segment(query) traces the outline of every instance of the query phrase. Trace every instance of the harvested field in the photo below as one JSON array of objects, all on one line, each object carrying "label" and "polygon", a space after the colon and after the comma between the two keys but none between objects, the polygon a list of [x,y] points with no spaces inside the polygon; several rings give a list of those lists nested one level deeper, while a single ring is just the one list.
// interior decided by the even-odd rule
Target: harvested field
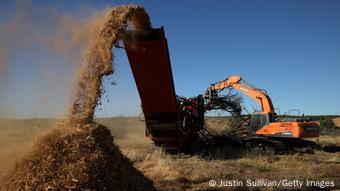
[{"label": "harvested field", "polygon": [[[340,153],[329,153],[322,151],[318,151],[313,154],[300,154],[298,153],[286,155],[259,155],[252,153],[237,157],[229,158],[225,158],[225,153],[215,154],[208,156],[202,157],[198,155],[170,155],[154,148],[151,141],[144,137],[144,123],[135,118],[106,118],[97,120],[100,124],[104,124],[112,133],[115,138],[115,143],[122,152],[143,175],[152,181],[157,190],[212,190],[208,183],[209,179],[224,180],[257,180],[263,178],[270,180],[279,180],[283,179],[292,180],[328,180],[337,182],[337,189],[339,185],[340,178],[336,172],[340,165]],[[35,134],[23,130],[26,128],[35,128],[36,135],[48,125],[50,120],[30,120],[29,126],[19,126],[12,128],[1,128],[1,144],[11,145],[15,141],[23,138],[21,143],[17,144],[18,146],[29,143]],[[338,136],[326,135],[328,136],[322,136],[318,139],[325,144],[334,143],[340,146],[340,140]],[[2,172],[6,171],[10,169],[9,164],[14,165],[11,161],[7,160],[2,166]],[[10,155],[12,161],[18,160],[23,153],[16,155]],[[19,132],[9,140],[2,139],[15,132]],[[15,120],[10,124],[25,124],[22,120],[17,121]],[[1,147],[0,152],[7,150],[7,147]],[[274,190],[271,188],[261,188],[267,190]],[[235,155],[235,153],[228,153],[228,155]],[[2,157],[9,159],[6,155]],[[236,189],[234,186],[229,189]],[[93,155],[88,152],[88,156]]]}]

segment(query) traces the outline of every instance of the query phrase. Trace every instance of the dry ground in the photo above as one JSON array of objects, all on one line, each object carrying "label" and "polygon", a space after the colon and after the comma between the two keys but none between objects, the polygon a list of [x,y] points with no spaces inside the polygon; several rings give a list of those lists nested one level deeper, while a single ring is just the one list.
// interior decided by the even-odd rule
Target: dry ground
[{"label": "dry ground", "polygon": [[[161,149],[153,147],[152,142],[144,137],[144,123],[135,118],[108,118],[97,120],[102,124],[108,127],[116,138],[115,140],[123,153],[133,162],[135,167],[153,181],[157,189],[162,190],[230,190],[242,189],[240,187],[209,187],[208,181],[214,179],[219,184],[221,180],[231,181],[229,180],[242,181],[245,186],[248,180],[254,181],[264,179],[271,181],[296,180],[300,180],[335,181],[337,189],[340,189],[340,153],[328,153],[321,151],[317,151],[313,154],[268,155],[264,155],[251,153],[244,153],[241,155],[237,155],[237,150],[232,150],[229,148],[215,152],[211,151],[211,155],[204,156],[192,155],[171,155],[164,153]],[[45,129],[50,127],[58,120],[42,119],[16,120],[2,120],[0,122],[0,177],[4,175],[13,165],[31,146],[35,136]],[[340,146],[340,136],[330,135],[322,135],[317,141],[323,144],[334,144]],[[224,125],[223,121],[215,119],[210,119],[207,123],[211,126],[219,128]],[[275,190],[275,187],[257,187],[266,190]],[[285,187],[287,188],[299,190],[298,187]],[[255,187],[248,187],[248,189],[255,189]],[[312,190],[318,190],[316,187]]]}]

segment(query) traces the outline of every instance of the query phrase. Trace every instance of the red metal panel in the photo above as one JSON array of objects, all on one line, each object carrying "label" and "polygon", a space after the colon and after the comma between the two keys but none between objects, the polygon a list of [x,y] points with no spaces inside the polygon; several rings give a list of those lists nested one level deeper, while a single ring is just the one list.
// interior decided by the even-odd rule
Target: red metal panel
[{"label": "red metal panel", "polygon": [[144,40],[136,41],[124,41],[124,44],[130,64],[141,100],[144,113],[163,112],[172,112],[176,113],[176,99],[172,73],[168,51],[167,42],[165,38],[162,39],[142,41]]}]

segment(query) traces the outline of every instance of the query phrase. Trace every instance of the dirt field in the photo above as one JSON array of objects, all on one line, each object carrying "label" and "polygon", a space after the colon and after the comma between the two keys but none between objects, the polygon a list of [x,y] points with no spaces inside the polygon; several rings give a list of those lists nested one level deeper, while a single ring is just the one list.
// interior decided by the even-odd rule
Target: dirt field
[{"label": "dirt field", "polygon": [[[219,149],[216,153],[211,149],[211,154],[207,156],[173,155],[166,154],[157,148],[154,148],[151,141],[144,137],[144,123],[135,118],[109,118],[97,120],[102,124],[108,127],[111,131],[115,138],[116,143],[124,154],[133,162],[134,166],[155,183],[154,184],[158,190],[233,190],[242,188],[237,186],[242,183],[244,187],[248,184],[261,184],[267,181],[281,181],[281,184],[288,184],[290,180],[292,185],[284,188],[299,190],[296,180],[304,181],[303,185],[306,186],[307,179],[310,183],[320,183],[313,188],[316,190],[328,181],[334,181],[336,187],[340,190],[340,154],[317,151],[313,154],[268,155],[264,155],[252,153],[244,153],[240,155],[235,150],[225,149]],[[33,142],[35,136],[45,129],[52,126],[58,120],[42,119],[16,120],[7,120],[1,119],[0,124],[0,177],[2,177],[25,152],[29,149]],[[320,137],[317,141],[323,144],[334,144],[340,147],[340,136],[327,135]],[[253,189],[275,190],[277,187],[246,187],[249,189]],[[210,118],[209,125],[222,126],[222,121],[211,121]],[[215,180],[217,185],[213,188],[207,183],[211,180]],[[222,180],[226,187],[218,187]],[[311,187],[306,187],[303,189],[311,189]]]}]

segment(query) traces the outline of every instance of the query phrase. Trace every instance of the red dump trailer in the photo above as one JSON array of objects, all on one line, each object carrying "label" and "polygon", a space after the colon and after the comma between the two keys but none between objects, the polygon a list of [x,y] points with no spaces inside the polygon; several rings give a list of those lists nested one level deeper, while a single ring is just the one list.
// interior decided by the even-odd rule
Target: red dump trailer
[{"label": "red dump trailer", "polygon": [[144,114],[146,129],[146,135],[152,139],[156,146],[163,146],[167,151],[174,152],[178,152],[187,150],[197,136],[198,131],[203,128],[204,122],[204,100],[201,95],[191,98],[180,97],[176,95],[169,54],[168,46],[163,27],[159,28],[146,30],[135,30],[127,31],[123,40],[125,48],[140,97],[142,110]]}]

